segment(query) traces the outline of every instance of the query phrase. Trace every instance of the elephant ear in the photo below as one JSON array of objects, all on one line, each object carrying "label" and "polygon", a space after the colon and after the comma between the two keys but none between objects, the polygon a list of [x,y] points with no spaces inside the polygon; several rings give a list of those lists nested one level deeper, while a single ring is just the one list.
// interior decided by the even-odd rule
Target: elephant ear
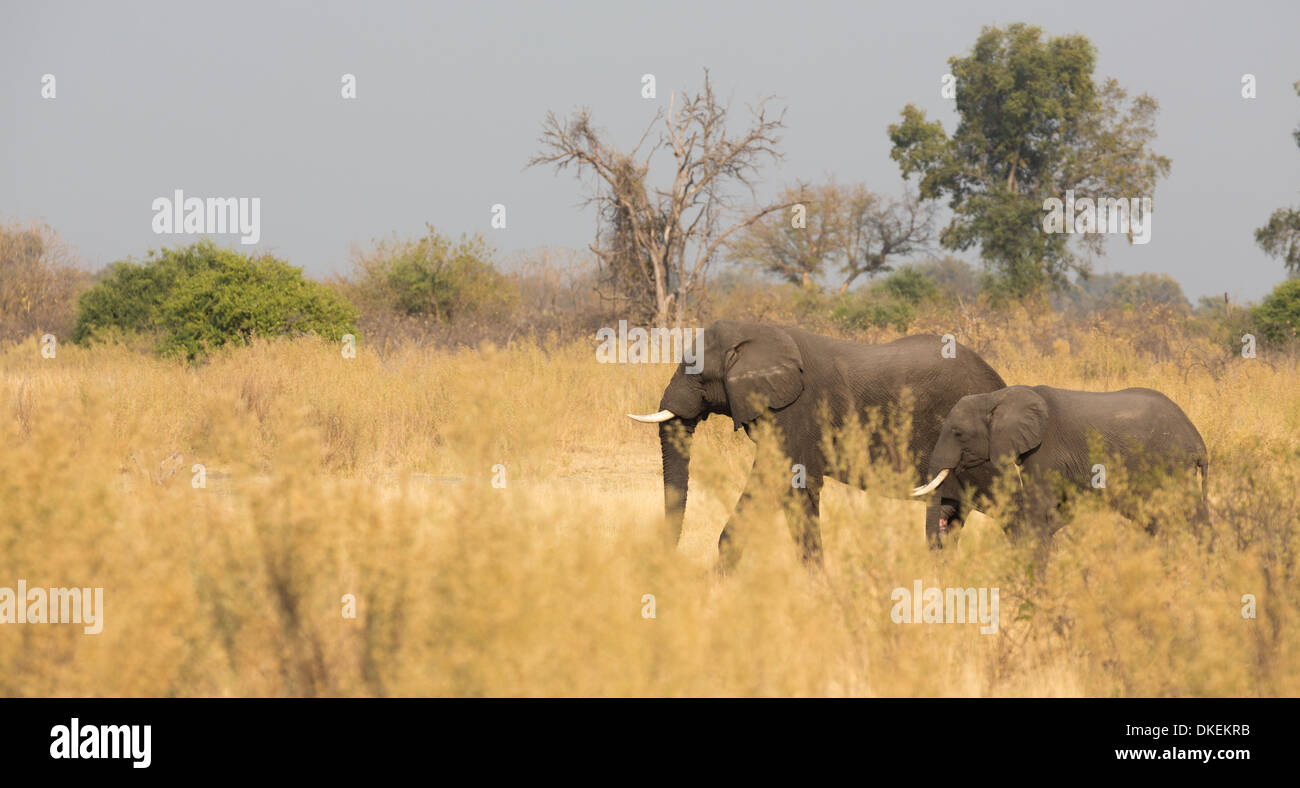
[{"label": "elephant ear", "polygon": [[799,348],[786,332],[774,326],[750,325],[742,330],[737,341],[726,353],[724,359],[725,368],[724,381],[728,401],[736,429],[754,421],[767,409],[782,408],[793,402],[803,390],[803,363]]},{"label": "elephant ear", "polygon": [[1003,390],[995,395],[996,404],[992,412],[990,431],[990,459],[996,463],[1004,454],[1011,454],[1017,463],[1022,455],[1040,445],[1048,417],[1047,402],[1038,394],[1026,386],[1014,386]]}]

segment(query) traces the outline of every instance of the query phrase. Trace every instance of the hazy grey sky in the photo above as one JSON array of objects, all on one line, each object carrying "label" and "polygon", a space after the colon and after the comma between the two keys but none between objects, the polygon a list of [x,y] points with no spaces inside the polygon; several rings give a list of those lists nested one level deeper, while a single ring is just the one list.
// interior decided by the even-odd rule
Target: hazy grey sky
[{"label": "hazy grey sky", "polygon": [[[1294,1],[1217,3],[1078,2],[1045,8],[1042,3],[601,2],[523,3],[22,3],[0,0],[0,219],[44,219],[97,265],[189,239],[153,234],[151,201],[178,188],[195,197],[261,197],[262,247],[317,275],[346,270],[349,246],[392,234],[418,235],[426,221],[451,234],[480,231],[502,252],[547,245],[584,247],[592,238],[593,216],[579,208],[578,182],[570,175],[522,167],[534,152],[544,112],[587,106],[618,143],[629,148],[672,89],[698,89],[705,66],[735,106],[774,93],[788,106],[783,165],[768,170],[760,197],[800,178],[863,181],[875,191],[898,193],[901,183],[885,131],[907,102],[917,103],[952,129],[956,114],[938,92],[948,56],[967,53],[983,25],[1029,21],[1051,34],[1084,33],[1099,49],[1098,77],[1114,76],[1133,93],[1148,92],[1160,102],[1156,150],[1173,159],[1172,175],[1157,186],[1152,241],[1141,247],[1114,240],[1097,270],[1169,272],[1191,297],[1225,292],[1256,300],[1285,276],[1282,266],[1256,249],[1251,232],[1277,207],[1300,204],[1300,154],[1290,133],[1300,122],[1300,100],[1289,86],[1300,77],[1300,4]],[[339,95],[343,73],[356,74],[358,97],[350,102]],[[1258,77],[1258,98],[1241,99],[1240,80],[1248,72]],[[508,229],[490,229],[491,205],[507,205]],[[657,75],[657,100],[639,97],[643,73]],[[41,77],[48,72],[57,78],[57,99],[41,98]]]}]

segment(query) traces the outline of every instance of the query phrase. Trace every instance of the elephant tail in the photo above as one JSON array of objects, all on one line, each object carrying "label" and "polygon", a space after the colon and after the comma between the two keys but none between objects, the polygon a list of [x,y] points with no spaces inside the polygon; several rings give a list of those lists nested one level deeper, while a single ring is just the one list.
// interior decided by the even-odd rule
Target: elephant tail
[{"label": "elephant tail", "polygon": [[1210,515],[1208,499],[1208,457],[1203,454],[1198,459],[1196,465],[1201,487],[1201,501],[1197,518],[1203,524],[1208,525],[1210,522]]}]

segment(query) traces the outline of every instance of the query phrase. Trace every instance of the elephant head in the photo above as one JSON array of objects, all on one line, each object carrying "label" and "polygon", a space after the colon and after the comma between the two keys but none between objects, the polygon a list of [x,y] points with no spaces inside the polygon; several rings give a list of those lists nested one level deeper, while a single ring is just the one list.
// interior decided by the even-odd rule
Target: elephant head
[{"label": "elephant head", "polygon": [[1047,402],[1029,387],[1013,386],[993,392],[965,396],[956,403],[944,421],[938,440],[930,457],[928,472],[931,482],[912,491],[914,496],[928,495],[940,486],[950,473],[958,476],[984,463],[995,463],[1008,454],[1018,463],[1023,455],[1040,445],[1048,417]]},{"label": "elephant head", "polygon": [[747,428],[768,410],[786,407],[796,400],[803,391],[803,361],[798,347],[786,331],[775,326],[733,321],[718,321],[703,331],[695,365],[680,364],[665,389],[657,413],[644,416],[628,414],[635,421],[658,424],[663,466],[665,512],[674,540],[680,535],[688,486],[691,435],[700,421],[715,413],[731,416],[735,429]]}]

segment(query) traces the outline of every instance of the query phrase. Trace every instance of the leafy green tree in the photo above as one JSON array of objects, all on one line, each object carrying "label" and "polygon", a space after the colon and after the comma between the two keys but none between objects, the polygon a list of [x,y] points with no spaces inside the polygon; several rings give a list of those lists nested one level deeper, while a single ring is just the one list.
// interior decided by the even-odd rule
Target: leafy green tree
[{"label": "leafy green tree", "polygon": [[[1257,243],[1269,256],[1281,259],[1285,266],[1292,275],[1300,275],[1300,209],[1292,208],[1280,208],[1273,213],[1265,225],[1255,230],[1255,238]],[[1298,145],[1300,145],[1300,126],[1292,133]],[[1300,96],[1300,80],[1292,85]]]},{"label": "leafy green tree", "polygon": [[73,340],[81,343],[107,333],[155,334],[159,353],[193,359],[214,348],[229,344],[245,344],[253,338],[313,333],[335,341],[355,328],[356,309],[324,286],[303,278],[301,269],[269,255],[250,257],[204,239],[186,247],[152,252],[144,262],[122,261],[112,264],[98,283],[81,296]]},{"label": "leafy green tree", "polygon": [[[1132,100],[1113,78],[1098,84],[1093,78],[1095,47],[1081,34],[1044,39],[1040,28],[1014,23],[1003,29],[985,27],[968,56],[948,60],[956,82],[956,108],[961,120],[950,137],[939,121],[928,121],[923,111],[909,103],[902,111],[901,122],[890,125],[891,153],[905,177],[919,176],[920,198],[931,201],[946,196],[954,216],[939,235],[943,247],[960,251],[979,245],[996,296],[1023,297],[1066,286],[1068,270],[1086,270],[1088,262],[1069,247],[1070,234],[1043,232],[1044,199],[1063,199],[1068,189],[1078,198],[1151,196],[1157,179],[1169,172],[1169,160],[1150,151],[1158,102],[1144,94]],[[1084,253],[1100,254],[1105,235],[1079,235]]]},{"label": "leafy green tree", "polygon": [[1300,332],[1300,279],[1288,279],[1277,286],[1254,310],[1254,316],[1261,334],[1275,342],[1284,342],[1295,338]]}]

